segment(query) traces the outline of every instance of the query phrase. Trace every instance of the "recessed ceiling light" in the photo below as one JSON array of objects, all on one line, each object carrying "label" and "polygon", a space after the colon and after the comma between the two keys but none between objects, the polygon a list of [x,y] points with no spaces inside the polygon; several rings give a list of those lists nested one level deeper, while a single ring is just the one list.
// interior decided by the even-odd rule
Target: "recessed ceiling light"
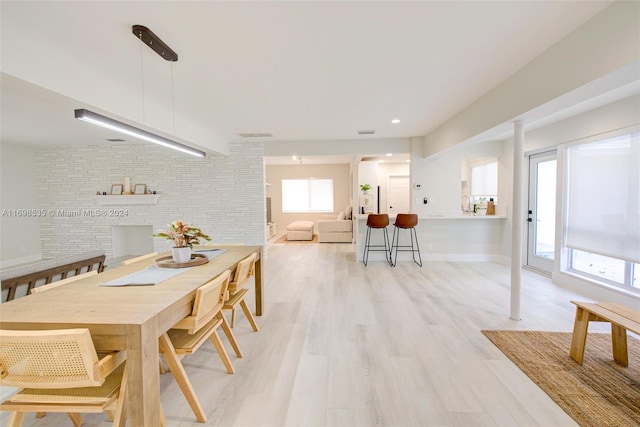
[{"label": "recessed ceiling light", "polygon": [[391,157],[392,155],[392,153],[386,153],[387,158],[388,157]]},{"label": "recessed ceiling light", "polygon": [[295,156],[294,154],[292,157],[292,160],[296,160],[297,158],[296,154]]},{"label": "recessed ceiling light", "polygon": [[410,163],[412,161],[410,160],[406,160],[407,163]]},{"label": "recessed ceiling light", "polygon": [[392,122],[390,123],[396,124],[400,123],[400,120],[398,119],[394,119],[390,121]]},{"label": "recessed ceiling light", "polygon": [[384,160],[379,160],[379,163],[384,163]]}]

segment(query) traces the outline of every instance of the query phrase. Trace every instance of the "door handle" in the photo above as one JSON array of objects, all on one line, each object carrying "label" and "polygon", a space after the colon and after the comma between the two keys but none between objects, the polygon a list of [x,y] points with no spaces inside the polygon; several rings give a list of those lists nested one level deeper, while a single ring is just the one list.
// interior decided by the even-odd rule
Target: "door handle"
[{"label": "door handle", "polygon": [[527,218],[527,222],[531,223],[532,222],[532,218]]}]

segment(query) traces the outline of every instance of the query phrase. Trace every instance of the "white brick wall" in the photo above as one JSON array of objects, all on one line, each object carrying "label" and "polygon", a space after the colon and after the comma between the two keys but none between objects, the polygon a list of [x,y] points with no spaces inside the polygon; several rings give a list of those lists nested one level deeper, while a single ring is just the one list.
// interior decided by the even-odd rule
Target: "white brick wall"
[{"label": "white brick wall", "polygon": [[[265,203],[263,143],[234,142],[230,144],[230,156],[200,159],[154,145],[138,144],[43,148],[35,150],[38,206],[48,210],[62,209],[80,212],[84,209],[113,208],[127,210],[127,215],[120,217],[94,217],[82,215],[71,217],[60,217],[50,214],[40,220],[42,253],[45,258],[95,249],[105,250],[107,257],[112,257],[112,225],[152,225],[154,232],[165,228],[166,224],[178,219],[198,226],[216,242],[229,242],[249,244],[265,244]],[[133,205],[99,206],[95,201],[97,191],[110,193],[111,184],[124,183],[124,177],[130,177],[132,187],[137,183],[147,184],[147,188],[158,192],[159,197],[157,205]],[[154,250],[161,252],[168,250],[170,243],[157,237],[154,241]]]}]

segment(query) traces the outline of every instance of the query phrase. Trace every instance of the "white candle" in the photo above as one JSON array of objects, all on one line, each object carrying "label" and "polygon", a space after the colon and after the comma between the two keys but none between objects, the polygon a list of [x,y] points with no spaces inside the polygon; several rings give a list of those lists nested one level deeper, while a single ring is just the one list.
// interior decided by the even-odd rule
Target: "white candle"
[{"label": "white candle", "polygon": [[125,177],[124,180],[124,193],[129,193],[130,191],[130,179],[129,177]]}]

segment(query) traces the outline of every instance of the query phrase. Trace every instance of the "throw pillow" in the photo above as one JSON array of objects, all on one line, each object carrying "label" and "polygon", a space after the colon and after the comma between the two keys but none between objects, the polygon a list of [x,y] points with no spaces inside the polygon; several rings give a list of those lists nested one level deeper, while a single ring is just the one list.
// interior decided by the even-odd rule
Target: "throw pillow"
[{"label": "throw pillow", "polygon": [[343,211],[341,211],[338,216],[337,219],[338,220],[344,220],[345,218],[345,212]]},{"label": "throw pillow", "polygon": [[349,206],[345,209],[345,219],[351,220],[352,218],[352,208],[353,207]]}]

